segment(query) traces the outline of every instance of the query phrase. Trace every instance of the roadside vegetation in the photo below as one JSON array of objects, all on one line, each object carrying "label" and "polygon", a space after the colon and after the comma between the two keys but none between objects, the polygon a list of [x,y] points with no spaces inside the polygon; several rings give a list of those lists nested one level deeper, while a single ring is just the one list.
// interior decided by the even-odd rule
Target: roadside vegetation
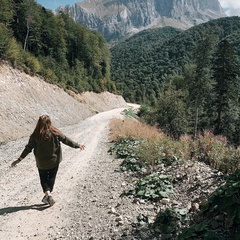
[{"label": "roadside vegetation", "polygon": [[158,202],[165,201],[170,198],[174,190],[171,178],[163,172],[169,167],[174,165],[179,166],[183,164],[187,161],[201,161],[222,173],[221,178],[224,183],[212,193],[201,203],[200,208],[195,214],[189,213],[186,208],[181,209],[171,207],[158,212],[153,222],[149,221],[148,216],[140,215],[134,224],[138,224],[141,230],[151,232],[151,239],[210,239],[223,240],[240,238],[240,175],[240,152],[238,148],[228,145],[226,138],[220,136],[216,136],[208,130],[194,139],[190,136],[186,135],[181,136],[176,140],[160,131],[159,129],[136,120],[126,118],[122,120],[114,118],[110,124],[110,137],[113,142],[113,146],[108,151],[122,161],[120,168],[122,171],[126,171],[136,178],[134,188],[128,190],[122,194],[128,196],[152,202]]}]

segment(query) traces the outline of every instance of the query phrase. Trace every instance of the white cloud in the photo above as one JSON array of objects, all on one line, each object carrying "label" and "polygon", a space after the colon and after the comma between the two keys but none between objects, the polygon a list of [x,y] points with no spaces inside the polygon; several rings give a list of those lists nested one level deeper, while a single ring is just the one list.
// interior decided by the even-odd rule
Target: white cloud
[{"label": "white cloud", "polygon": [[223,8],[229,16],[235,16],[233,15],[237,16],[236,15],[240,16],[240,1],[238,0],[219,0],[220,3]]}]

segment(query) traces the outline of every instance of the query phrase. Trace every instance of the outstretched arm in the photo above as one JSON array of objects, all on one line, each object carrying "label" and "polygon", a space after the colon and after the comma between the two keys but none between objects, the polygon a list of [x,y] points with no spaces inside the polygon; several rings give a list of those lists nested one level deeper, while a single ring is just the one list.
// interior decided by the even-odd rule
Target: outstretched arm
[{"label": "outstretched arm", "polygon": [[28,143],[25,147],[25,148],[18,159],[12,162],[11,167],[13,167],[17,166],[18,162],[19,163],[31,152],[35,145],[35,141],[34,140],[30,138]]},{"label": "outstretched arm", "polygon": [[84,150],[85,149],[85,145],[77,143],[72,140],[66,136],[62,134],[59,136],[59,140],[66,145],[67,145],[73,148],[80,148],[80,150]]}]

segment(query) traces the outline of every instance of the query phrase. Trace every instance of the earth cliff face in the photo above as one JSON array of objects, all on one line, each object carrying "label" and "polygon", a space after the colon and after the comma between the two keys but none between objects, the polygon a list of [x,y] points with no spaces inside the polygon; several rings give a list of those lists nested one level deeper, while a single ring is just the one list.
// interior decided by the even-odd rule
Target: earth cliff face
[{"label": "earth cliff face", "polygon": [[122,97],[106,92],[99,94],[88,92],[77,95],[71,92],[67,93],[62,89],[54,85],[48,83],[39,77],[35,76],[30,76],[5,64],[0,64],[0,100],[1,104],[0,109],[0,143],[16,139],[30,135],[40,115],[45,114],[50,115],[53,123],[58,127],[62,127],[78,123],[82,120],[99,112],[105,111],[116,108],[128,106]]}]

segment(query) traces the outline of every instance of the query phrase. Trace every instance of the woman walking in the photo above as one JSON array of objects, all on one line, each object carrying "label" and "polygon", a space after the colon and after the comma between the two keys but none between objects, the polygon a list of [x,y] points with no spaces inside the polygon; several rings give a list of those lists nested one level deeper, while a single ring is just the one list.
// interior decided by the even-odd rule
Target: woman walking
[{"label": "woman walking", "polygon": [[40,181],[44,194],[45,194],[42,200],[43,203],[48,204],[52,206],[55,202],[51,194],[53,190],[54,185],[60,162],[61,162],[62,158],[61,142],[73,148],[80,148],[80,150],[84,150],[85,146],[77,143],[73,141],[64,135],[60,130],[53,126],[50,117],[47,115],[41,115],[39,119],[33,132],[31,135],[28,143],[18,159],[11,164],[12,167],[15,167],[19,163],[33,150],[36,161],[37,168],[39,173]]}]

